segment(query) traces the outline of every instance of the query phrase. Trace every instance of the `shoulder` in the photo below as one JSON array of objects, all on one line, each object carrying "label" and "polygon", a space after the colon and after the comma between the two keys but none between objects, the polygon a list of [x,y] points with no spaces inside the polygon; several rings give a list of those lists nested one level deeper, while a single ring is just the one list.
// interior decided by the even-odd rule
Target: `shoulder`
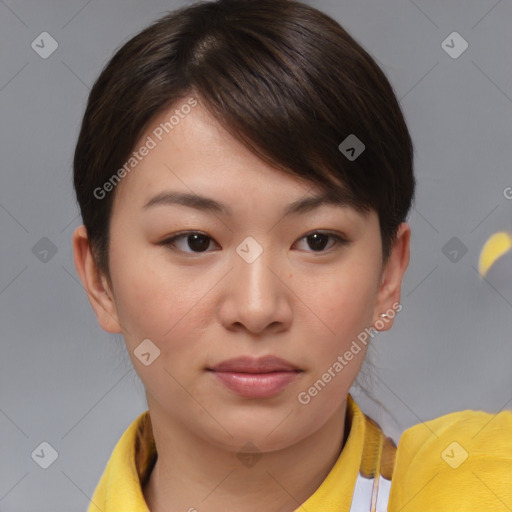
[{"label": "shoulder", "polygon": [[404,431],[398,443],[389,499],[389,512],[395,511],[410,512],[419,510],[423,512],[445,510],[475,511],[484,512],[512,506],[512,409],[493,414],[482,411],[465,410],[447,414],[416,425]]}]

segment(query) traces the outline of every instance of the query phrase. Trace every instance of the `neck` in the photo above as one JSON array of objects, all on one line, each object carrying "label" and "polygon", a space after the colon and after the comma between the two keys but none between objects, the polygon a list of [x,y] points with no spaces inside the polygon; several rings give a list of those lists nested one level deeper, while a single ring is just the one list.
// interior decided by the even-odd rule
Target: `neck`
[{"label": "neck", "polygon": [[299,442],[282,449],[254,454],[252,458],[238,458],[235,451],[209,443],[175,421],[148,396],[148,403],[158,457],[147,484],[143,489],[145,500],[151,512],[197,511],[204,512],[218,512],[233,509],[243,512],[254,512],[264,510],[270,512],[293,512],[315,492],[331,470],[340,454],[348,434],[346,415],[346,398],[320,429]]}]

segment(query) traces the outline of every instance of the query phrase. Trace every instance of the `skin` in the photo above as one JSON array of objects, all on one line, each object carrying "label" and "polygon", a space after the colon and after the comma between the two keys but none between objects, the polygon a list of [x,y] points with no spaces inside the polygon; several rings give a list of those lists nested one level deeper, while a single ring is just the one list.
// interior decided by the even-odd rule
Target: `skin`
[{"label": "skin", "polygon": [[[134,368],[144,384],[159,458],[143,493],[152,512],[187,510],[192,507],[211,512],[230,510],[282,512],[294,510],[318,488],[338,458],[344,443],[346,396],[361,367],[366,353],[366,346],[305,406],[296,397],[319,379],[350,346],[354,338],[400,300],[401,282],[409,261],[410,227],[401,223],[389,260],[383,266],[378,218],[373,210],[367,216],[343,205],[323,205],[305,214],[283,218],[284,206],[320,191],[316,185],[272,168],[231,137],[199,104],[116,186],[111,225],[110,260],[111,284],[95,265],[84,226],[77,227],[73,235],[75,265],[102,328],[109,333],[122,333]],[[293,363],[303,370],[286,388],[270,398],[243,398],[223,386],[206,368],[240,355],[258,356],[272,354]],[[161,205],[143,210],[146,200],[165,190],[191,192],[217,199],[233,209],[232,217],[179,205]],[[160,356],[147,367],[133,354],[136,347],[147,337],[160,349]],[[264,250],[256,260],[247,264],[235,250],[248,235],[254,238]],[[187,236],[175,242],[175,248],[158,244],[184,230],[197,230],[207,235],[202,253]],[[346,236],[350,242],[343,245],[328,237],[319,251],[307,236],[318,230]],[[262,455],[256,464],[247,468],[236,455],[249,440]],[[155,126],[167,119],[175,107],[157,117],[140,140],[142,144]],[[382,330],[391,328],[393,319],[388,320]]]}]

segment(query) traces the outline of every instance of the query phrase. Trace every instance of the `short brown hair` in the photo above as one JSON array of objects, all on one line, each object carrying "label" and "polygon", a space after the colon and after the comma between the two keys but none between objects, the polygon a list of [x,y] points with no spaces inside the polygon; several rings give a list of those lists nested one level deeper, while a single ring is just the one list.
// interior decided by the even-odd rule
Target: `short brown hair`
[{"label": "short brown hair", "polygon": [[[109,224],[115,190],[100,200],[94,194],[126,161],[138,140],[154,117],[192,93],[227,131],[263,160],[286,173],[306,179],[332,194],[343,193],[354,207],[362,211],[375,210],[379,218],[384,260],[388,257],[399,224],[406,219],[414,195],[413,146],[399,103],[387,78],[373,59],[335,20],[314,8],[296,0],[219,0],[197,3],[169,13],[154,22],[123,45],[105,66],[90,92],[74,156],[74,186],[85,227],[100,270],[110,277],[108,261]],[[350,135],[355,135],[365,146],[360,156],[352,160],[343,155],[338,145]]]}]

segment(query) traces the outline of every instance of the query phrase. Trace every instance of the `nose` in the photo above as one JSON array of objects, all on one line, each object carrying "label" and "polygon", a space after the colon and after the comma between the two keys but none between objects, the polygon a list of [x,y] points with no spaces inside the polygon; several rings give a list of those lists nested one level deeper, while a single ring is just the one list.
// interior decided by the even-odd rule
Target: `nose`
[{"label": "nose", "polygon": [[[233,252],[232,269],[223,281],[222,297],[219,311],[221,323],[229,330],[246,330],[254,334],[260,334],[267,331],[278,332],[288,329],[292,318],[292,306],[291,301],[293,296],[286,278],[287,272],[284,261],[279,262],[277,256],[262,247],[262,252],[254,259],[245,257],[242,244],[238,252]],[[249,248],[254,251],[254,246]]]}]

